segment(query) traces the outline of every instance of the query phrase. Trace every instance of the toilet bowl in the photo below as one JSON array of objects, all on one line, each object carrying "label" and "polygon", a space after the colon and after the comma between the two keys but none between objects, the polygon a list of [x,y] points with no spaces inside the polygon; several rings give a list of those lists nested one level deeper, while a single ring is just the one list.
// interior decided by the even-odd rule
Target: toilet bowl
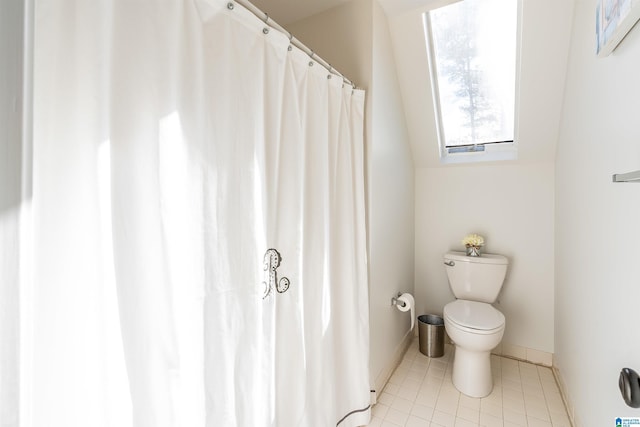
[{"label": "toilet bowl", "polygon": [[505,319],[503,314],[487,303],[463,300],[457,300],[446,305],[443,312],[445,329],[455,345],[454,361],[452,379],[454,386],[465,395],[478,398],[488,396],[493,388],[493,380],[491,370],[490,353],[501,341],[505,327]]},{"label": "toilet bowl", "polygon": [[493,380],[491,370],[490,352],[499,344],[503,336],[505,327],[505,316],[490,304],[496,300],[502,287],[506,272],[508,261],[503,255],[487,254],[480,257],[469,257],[459,251],[445,254],[444,260],[450,287],[457,299],[445,305],[443,312],[445,329],[455,346],[452,380],[455,387],[465,395],[478,398],[488,396],[493,388]]}]

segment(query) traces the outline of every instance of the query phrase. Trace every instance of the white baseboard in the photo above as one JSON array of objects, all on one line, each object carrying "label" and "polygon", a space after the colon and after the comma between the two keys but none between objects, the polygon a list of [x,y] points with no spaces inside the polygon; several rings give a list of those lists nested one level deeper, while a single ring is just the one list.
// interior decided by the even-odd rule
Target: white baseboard
[{"label": "white baseboard", "polygon": [[534,349],[533,349],[502,342],[492,352],[492,354],[498,355],[529,362],[535,364],[549,367],[553,367],[553,354]]},{"label": "white baseboard", "polygon": [[562,376],[560,371],[554,362],[552,370],[554,376],[560,390],[560,393],[564,403],[570,421],[573,427],[578,427],[581,425],[576,415],[574,405]]},{"label": "white baseboard", "polygon": [[371,394],[371,405],[375,404],[377,401],[377,397],[382,391],[384,387],[395,370],[402,360],[407,350],[411,344],[415,336],[415,334],[418,328],[417,327],[413,330],[407,332],[402,340],[397,347],[393,357],[389,363],[382,370],[377,376],[375,380],[374,389]]}]

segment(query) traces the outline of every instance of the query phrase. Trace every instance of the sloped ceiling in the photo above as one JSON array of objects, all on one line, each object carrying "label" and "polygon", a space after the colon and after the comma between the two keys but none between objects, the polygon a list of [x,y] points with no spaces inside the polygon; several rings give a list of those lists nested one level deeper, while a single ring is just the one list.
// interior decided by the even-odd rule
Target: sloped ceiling
[{"label": "sloped ceiling", "polygon": [[[518,144],[518,162],[554,162],[563,100],[574,4],[575,0],[520,0],[521,12],[521,42],[518,99],[518,118],[516,139]],[[412,147],[414,163],[417,167],[439,167],[440,165],[422,17],[425,11],[452,3],[459,0],[372,0],[380,3],[388,19],[409,137]],[[352,0],[251,0],[254,4],[283,26],[347,3]]]},{"label": "sloped ceiling", "polygon": [[[574,0],[521,0],[520,21],[519,86],[517,90],[517,111],[516,140],[518,147],[518,162],[554,162],[562,108],[573,15]],[[423,22],[423,14],[427,7],[418,8],[389,15],[391,36],[394,44],[395,59],[403,98],[406,119],[416,167],[441,167],[438,150],[436,126],[434,116]]]},{"label": "sloped ceiling", "polygon": [[[255,5],[281,25],[283,26],[314,15],[351,1],[352,0],[251,0],[251,3]],[[430,8],[438,7],[460,0],[378,0],[378,1],[388,16],[394,16],[412,10],[425,7]]]},{"label": "sloped ceiling", "polygon": [[291,23],[311,16],[341,5],[352,0],[251,0],[251,3],[255,5],[281,25],[286,27],[286,25]]}]

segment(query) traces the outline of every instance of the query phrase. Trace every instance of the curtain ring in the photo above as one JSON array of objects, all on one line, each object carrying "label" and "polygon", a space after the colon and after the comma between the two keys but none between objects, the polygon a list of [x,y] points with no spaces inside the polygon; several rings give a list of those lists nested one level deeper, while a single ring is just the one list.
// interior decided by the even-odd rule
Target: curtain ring
[{"label": "curtain ring", "polygon": [[289,52],[292,51],[293,46],[293,36],[291,32],[287,31],[289,40],[289,44],[288,49]]},{"label": "curtain ring", "polygon": [[269,16],[265,11],[265,18],[264,20],[265,24],[270,25],[268,24],[269,20]]},{"label": "curtain ring", "polygon": [[233,10],[235,6],[234,5],[232,2],[228,2],[230,3],[227,3],[227,7],[229,10]]}]

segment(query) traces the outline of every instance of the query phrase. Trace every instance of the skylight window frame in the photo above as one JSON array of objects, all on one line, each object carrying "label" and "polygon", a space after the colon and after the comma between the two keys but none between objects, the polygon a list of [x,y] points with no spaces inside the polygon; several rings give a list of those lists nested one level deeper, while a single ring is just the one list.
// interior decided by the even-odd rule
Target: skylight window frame
[{"label": "skylight window frame", "polygon": [[[446,147],[445,139],[437,71],[436,64],[434,41],[431,22],[431,9],[423,12],[423,23],[426,46],[430,81],[440,159],[441,163],[462,163],[488,161],[517,160],[518,156],[518,140],[520,95],[519,91],[520,83],[522,8],[522,0],[516,0],[516,39],[514,101],[513,141],[495,141]],[[465,0],[452,0],[438,6],[442,7]]]}]

